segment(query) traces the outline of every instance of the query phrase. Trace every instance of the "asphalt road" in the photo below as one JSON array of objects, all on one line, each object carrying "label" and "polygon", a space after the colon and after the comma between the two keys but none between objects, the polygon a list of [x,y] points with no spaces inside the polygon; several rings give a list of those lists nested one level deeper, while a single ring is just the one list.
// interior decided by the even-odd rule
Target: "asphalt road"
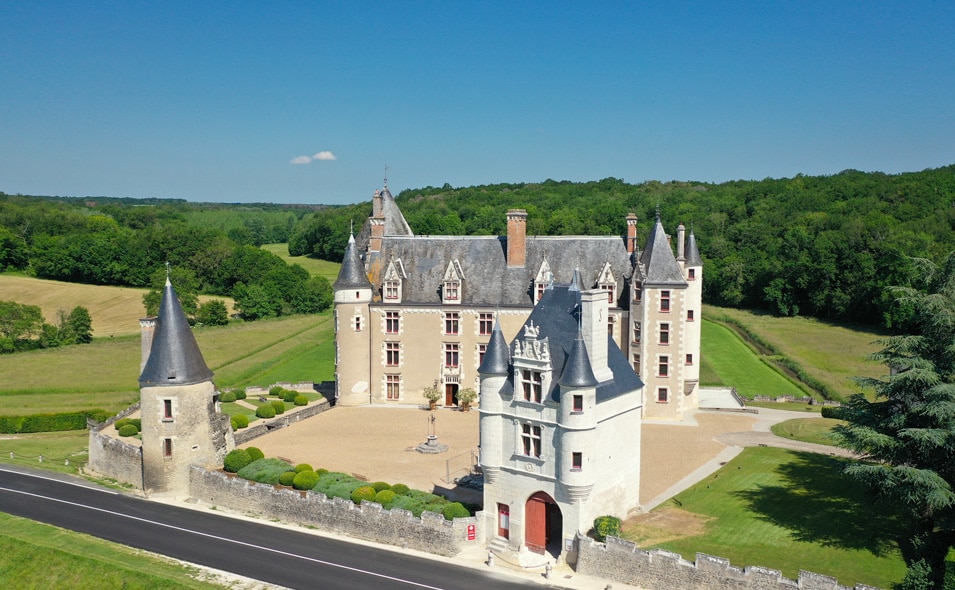
[{"label": "asphalt road", "polygon": [[81,532],[119,543],[290,588],[357,589],[433,589],[464,590],[542,587],[538,584],[525,584],[492,573],[442,562],[303,533],[296,531],[152,502],[87,485],[65,481],[56,475],[32,475],[0,468],[0,511]]}]

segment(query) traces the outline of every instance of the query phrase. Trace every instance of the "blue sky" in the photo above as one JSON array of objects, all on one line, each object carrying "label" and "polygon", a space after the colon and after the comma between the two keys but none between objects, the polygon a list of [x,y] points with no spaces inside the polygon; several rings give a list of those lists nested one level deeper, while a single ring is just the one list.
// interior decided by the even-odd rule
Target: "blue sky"
[{"label": "blue sky", "polygon": [[894,173],[955,164],[955,3],[947,1],[613,2],[130,2],[3,2],[0,11],[0,192],[50,195],[183,198],[195,201],[349,203],[367,200],[381,184],[386,164],[391,191],[428,186],[595,179],[716,181],[833,173],[849,168]]}]

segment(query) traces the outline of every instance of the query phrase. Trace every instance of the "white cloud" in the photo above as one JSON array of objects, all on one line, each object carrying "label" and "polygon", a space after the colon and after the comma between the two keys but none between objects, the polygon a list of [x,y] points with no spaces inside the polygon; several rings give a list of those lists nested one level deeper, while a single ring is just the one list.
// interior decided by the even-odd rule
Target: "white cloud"
[{"label": "white cloud", "polygon": [[321,151],[313,155],[312,158],[315,160],[337,160],[337,157],[330,151]]},{"label": "white cloud", "polygon": [[311,162],[311,157],[304,155],[298,156],[292,159],[290,163],[296,165],[303,164],[307,164]]}]

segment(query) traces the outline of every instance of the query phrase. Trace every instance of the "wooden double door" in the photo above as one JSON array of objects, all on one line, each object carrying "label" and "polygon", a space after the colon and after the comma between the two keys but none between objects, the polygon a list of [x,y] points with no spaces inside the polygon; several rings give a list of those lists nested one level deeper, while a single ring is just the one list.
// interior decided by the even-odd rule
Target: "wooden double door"
[{"label": "wooden double door", "polygon": [[562,515],[559,507],[554,499],[545,492],[537,492],[528,499],[525,507],[524,522],[525,544],[529,550],[542,554],[550,548],[559,554],[560,550],[562,529]]}]

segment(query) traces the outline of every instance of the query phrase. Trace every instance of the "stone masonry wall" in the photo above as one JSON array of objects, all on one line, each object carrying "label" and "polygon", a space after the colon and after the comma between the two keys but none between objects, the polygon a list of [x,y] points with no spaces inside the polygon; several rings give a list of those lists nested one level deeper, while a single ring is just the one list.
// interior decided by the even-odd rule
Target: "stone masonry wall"
[{"label": "stone masonry wall", "polygon": [[474,541],[467,541],[468,526],[477,527],[477,519],[473,517],[447,521],[440,515],[426,512],[419,518],[408,511],[399,509],[385,510],[378,503],[364,502],[359,508],[350,501],[339,498],[330,499],[321,493],[296,491],[250,481],[218,471],[210,471],[194,465],[191,471],[191,497],[196,500],[263,518],[274,519],[298,525],[310,526],[360,539],[414,549],[445,556],[453,556],[466,547],[476,546],[482,537],[476,532]]},{"label": "stone masonry wall", "polygon": [[[783,577],[780,571],[754,566],[742,568],[732,566],[727,559],[698,553],[695,563],[684,560],[679,554],[657,549],[648,551],[639,550],[634,543],[609,536],[605,545],[590,538],[578,536],[577,541],[579,550],[576,568],[579,573],[597,576],[651,590],[668,590],[674,588],[689,590],[850,590],[849,586],[840,586],[835,578],[801,570],[796,581]],[[860,584],[855,586],[855,590],[879,590],[870,586]]]},{"label": "stone masonry wall", "polygon": [[91,429],[88,444],[89,460],[87,466],[87,470],[111,479],[135,486],[138,490],[143,490],[143,476],[141,447],[132,445],[102,433],[100,429]]},{"label": "stone masonry wall", "polygon": [[281,415],[273,419],[266,421],[259,420],[252,426],[234,432],[234,439],[237,446],[244,444],[269,432],[278,428],[282,428],[305,419],[319,414],[329,409],[330,405],[327,399],[323,399],[311,403],[303,408],[296,411]]}]

